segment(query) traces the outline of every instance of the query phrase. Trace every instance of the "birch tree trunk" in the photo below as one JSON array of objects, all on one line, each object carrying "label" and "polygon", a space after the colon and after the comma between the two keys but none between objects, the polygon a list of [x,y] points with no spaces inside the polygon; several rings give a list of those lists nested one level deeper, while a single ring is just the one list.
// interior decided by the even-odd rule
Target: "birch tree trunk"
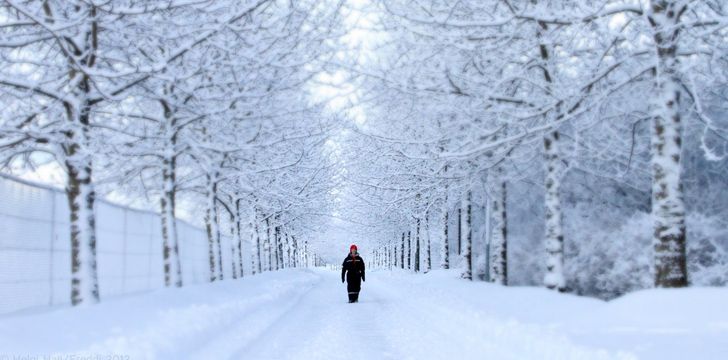
[{"label": "birch tree trunk", "polygon": [[[544,277],[544,284],[547,288],[565,292],[565,279],[563,271],[563,247],[564,237],[562,223],[563,217],[560,204],[561,164],[559,149],[559,130],[553,130],[544,135],[543,141],[544,149],[545,195],[545,238],[546,260],[546,273]],[[539,22],[537,35],[540,41],[539,46],[540,57],[544,65],[541,67],[545,84],[548,91],[552,90],[553,79],[555,68],[553,64],[551,45],[546,44],[541,38],[548,31],[548,27],[545,23]],[[558,117],[559,107],[550,114],[546,115],[546,121],[552,121]]]},{"label": "birch tree trunk", "polygon": [[411,231],[410,229],[407,233],[407,269],[410,270],[412,269],[412,252],[411,235]]},{"label": "birch tree trunk", "polygon": [[458,255],[462,255],[462,207],[458,208],[458,227],[457,225],[458,230],[457,243],[457,247]]},{"label": "birch tree trunk", "polygon": [[414,268],[415,272],[419,272],[420,270],[420,229],[421,221],[418,217],[416,220],[416,226],[415,247],[414,264]]},{"label": "birch tree trunk", "polygon": [[394,258],[393,257],[393,248],[391,244],[387,246],[387,265],[389,270],[393,269],[392,268]]},{"label": "birch tree trunk", "polygon": [[179,256],[178,235],[176,220],[176,158],[174,155],[174,139],[169,145],[162,163],[163,193],[160,200],[161,210],[163,250],[163,259],[165,286],[171,286],[174,281],[176,287],[182,287],[181,264]]},{"label": "birch tree trunk", "polygon": [[[274,240],[273,246],[275,254],[275,270],[279,270],[282,266],[282,256],[280,234],[280,226],[274,226],[273,242]],[[275,221],[278,222],[278,216],[276,216]]]},{"label": "birch tree trunk", "polygon": [[308,248],[308,241],[306,240],[304,240],[303,251],[303,255],[304,267],[308,268],[309,267],[310,267],[309,257]]},{"label": "birch tree trunk", "polygon": [[252,217],[251,227],[253,227],[254,233],[250,236],[254,236],[255,252],[253,259],[253,274],[262,273],[262,269],[261,246],[261,241],[259,227],[258,214],[258,210],[255,208]]},{"label": "birch tree trunk", "polygon": [[223,280],[222,263],[222,253],[220,237],[221,237],[219,225],[219,212],[217,208],[217,196],[219,173],[215,172],[207,176],[208,186],[207,195],[207,206],[205,219],[208,238],[208,242],[210,273],[210,281]]},{"label": "birch tree trunk", "polygon": [[400,261],[401,269],[405,269],[405,260],[404,262],[405,256],[404,258],[405,250],[405,234],[403,231],[401,241],[401,257]]},{"label": "birch tree trunk", "polygon": [[298,244],[296,239],[295,236],[291,235],[291,240],[293,248],[292,253],[293,251],[293,262],[292,267],[297,268],[295,267],[299,267],[299,255]]},{"label": "birch tree trunk", "polygon": [[278,248],[278,269],[282,269],[286,267],[286,264],[284,254],[284,245],[283,238],[280,227],[279,225],[278,230],[277,242]]},{"label": "birch tree trunk", "polygon": [[231,275],[233,279],[238,279],[237,256],[237,239],[236,222],[235,215],[231,214],[230,219],[230,233],[233,238],[230,243],[231,249],[231,259],[232,273]]},{"label": "birch tree trunk", "polygon": [[[91,90],[91,82],[88,75],[75,69],[75,64],[70,64],[73,70],[69,71],[69,82],[77,94],[75,102],[64,102],[68,127],[65,131],[66,141],[61,144],[67,176],[66,194],[68,198],[70,222],[71,260],[71,305],[79,305],[85,303],[96,303],[100,300],[97,269],[95,203],[96,195],[92,177],[92,152],[90,139],[91,123],[91,109],[93,104],[89,98]],[[95,20],[90,22],[80,43],[74,45],[72,57],[84,67],[93,68],[96,62],[96,54],[98,42],[98,25],[96,21],[96,8],[91,5],[88,9],[90,18]],[[73,43],[75,39],[66,39]],[[45,13],[51,18],[51,13]]]},{"label": "birch tree trunk", "polygon": [[500,181],[494,188],[492,199],[492,215],[493,224],[491,228],[490,253],[491,258],[490,261],[490,280],[495,283],[503,285],[507,285],[507,213],[506,205],[507,195],[507,183],[504,181]]},{"label": "birch tree trunk", "polygon": [[394,241],[392,246],[393,250],[393,265],[395,268],[399,267],[398,258],[398,249],[397,242],[395,239],[395,243]]},{"label": "birch tree trunk", "polygon": [[447,203],[448,203],[447,193],[445,197],[442,208],[442,213],[443,235],[441,253],[441,269],[449,269],[450,265],[449,252],[450,252],[449,245],[449,216]]},{"label": "birch tree trunk", "polygon": [[66,149],[67,158],[65,164],[68,173],[66,191],[70,213],[71,267],[71,305],[78,305],[86,303],[98,303],[99,297],[96,251],[96,231],[94,208],[96,195],[91,178],[91,160],[82,156],[80,150],[82,146],[77,143],[71,143]]},{"label": "birch tree trunk", "polygon": [[682,169],[681,156],[682,132],[680,101],[680,88],[678,52],[680,17],[687,9],[687,2],[671,0],[652,0],[649,5],[648,20],[653,29],[658,62],[655,72],[655,94],[652,106],[652,213],[654,224],[653,241],[654,249],[655,287],[684,287],[688,285],[688,277],[686,263],[686,234],[684,198],[681,174]]},{"label": "birch tree trunk", "polygon": [[563,272],[563,242],[564,238],[562,226],[562,216],[560,202],[560,173],[558,169],[560,168],[560,160],[558,154],[558,148],[559,132],[553,131],[544,136],[545,176],[545,186],[546,190],[545,195],[545,246],[547,254],[546,265],[546,273],[544,279],[544,283],[547,288],[561,291],[565,291],[565,280]]},{"label": "birch tree trunk", "polygon": [[267,231],[266,245],[265,247],[267,252],[268,262],[268,271],[272,271],[273,269],[273,256],[271,246],[272,246],[271,239],[271,230],[270,219],[267,215],[265,220],[266,224],[266,233]]},{"label": "birch tree trunk", "polygon": [[286,255],[287,259],[285,263],[286,267],[290,268],[294,267],[295,259],[295,251],[293,242],[288,233],[289,232],[284,232],[284,236],[286,248]]},{"label": "birch tree trunk", "polygon": [[465,279],[472,280],[472,258],[471,249],[472,233],[471,229],[472,221],[472,207],[471,203],[472,195],[472,191],[468,189],[466,196],[462,199],[461,208],[465,210],[465,217],[464,221],[461,221],[460,232],[462,236],[462,256],[464,265],[464,269],[461,277]]},{"label": "birch tree trunk", "polygon": [[215,270],[215,261],[214,242],[213,237],[212,214],[212,210],[208,207],[206,210],[205,222],[208,241],[208,256],[209,274],[209,278],[210,282],[214,282],[217,278]]},{"label": "birch tree trunk", "polygon": [[239,277],[243,277],[244,275],[242,248],[243,241],[242,234],[242,226],[241,205],[242,199],[238,198],[235,203],[235,217],[234,221],[235,225],[235,242],[238,249],[237,253],[238,257],[238,263]]},{"label": "birch tree trunk", "polygon": [[215,194],[213,197],[213,212],[214,216],[213,227],[213,233],[216,245],[217,253],[217,266],[218,276],[217,274],[219,280],[224,280],[222,257],[221,233],[220,228],[220,214],[217,205],[217,185],[215,188]]},{"label": "birch tree trunk", "polygon": [[231,273],[232,279],[236,279],[239,277],[238,260],[238,249],[239,235],[237,230],[238,226],[238,217],[237,208],[236,204],[237,202],[233,197],[229,197],[231,204],[236,207],[225,206],[228,211],[229,219],[229,229],[231,238],[230,243],[230,252],[231,256],[230,260],[231,266]]},{"label": "birch tree trunk", "polygon": [[425,220],[425,228],[426,250],[426,268],[425,266],[426,272],[430,271],[432,267],[431,252],[431,243],[429,227],[429,215],[426,215]]}]

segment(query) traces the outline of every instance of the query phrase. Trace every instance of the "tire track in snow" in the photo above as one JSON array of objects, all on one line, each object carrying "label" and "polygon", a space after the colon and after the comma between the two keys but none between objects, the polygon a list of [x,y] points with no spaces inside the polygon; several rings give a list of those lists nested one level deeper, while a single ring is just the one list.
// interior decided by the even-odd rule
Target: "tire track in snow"
[{"label": "tire track in snow", "polygon": [[[251,314],[258,314],[260,309],[287,297],[301,297],[305,291],[313,286],[311,279],[297,279],[293,281],[274,280],[257,290],[262,292],[252,297],[244,296],[238,301],[226,301],[219,303],[208,303],[192,304],[184,307],[169,309],[150,319],[147,327],[128,334],[129,329],[121,334],[107,338],[79,352],[83,354],[114,353],[126,354],[135,359],[180,358],[192,358],[196,356],[209,359],[214,349],[208,345],[212,343],[223,345],[220,341],[225,339],[226,334],[235,334],[233,330],[239,327],[242,321],[251,317]],[[200,352],[205,350],[212,351],[206,355]],[[294,307],[295,303],[288,305]]]},{"label": "tire track in snow", "polygon": [[201,347],[188,355],[188,359],[232,359],[249,358],[240,350],[248,345],[258,342],[266,336],[277,323],[299,307],[303,299],[322,281],[321,276],[309,270],[302,270],[317,275],[317,280],[303,287],[295,288],[294,292],[285,295],[275,301],[262,304],[248,312],[229,327],[218,332],[216,337],[207,342]]}]

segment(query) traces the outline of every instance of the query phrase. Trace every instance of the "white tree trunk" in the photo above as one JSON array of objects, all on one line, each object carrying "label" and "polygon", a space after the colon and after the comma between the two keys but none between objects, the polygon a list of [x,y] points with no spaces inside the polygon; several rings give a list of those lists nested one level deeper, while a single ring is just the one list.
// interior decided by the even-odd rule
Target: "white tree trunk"
[{"label": "white tree trunk", "polygon": [[288,244],[290,240],[290,245],[288,248],[291,254],[290,257],[290,261],[289,266],[292,267],[298,267],[298,255],[299,253],[298,248],[298,244],[296,241],[296,237],[292,235],[291,235],[289,240],[288,232],[286,232],[286,244]]},{"label": "white tree trunk", "polygon": [[280,221],[280,215],[275,216],[274,236],[274,240],[275,262],[275,269],[278,270],[283,268],[283,248],[281,232]]},{"label": "white tree trunk", "polygon": [[407,235],[407,269],[410,270],[412,269],[412,251],[411,234],[411,230],[408,230]]},{"label": "white tree trunk", "polygon": [[507,188],[506,182],[497,178],[492,190],[491,203],[491,210],[493,212],[489,215],[492,221],[490,244],[490,281],[503,285],[507,285],[507,214],[506,210]]},{"label": "white tree trunk", "polygon": [[308,243],[306,239],[303,244],[303,251],[302,256],[303,266],[306,268],[310,267],[308,249]]},{"label": "white tree trunk", "polygon": [[219,212],[216,200],[216,194],[213,202],[214,207],[213,208],[214,217],[213,226],[213,232],[216,245],[217,253],[217,262],[218,280],[224,280],[222,257],[221,233],[220,226],[220,212]]},{"label": "white tree trunk", "polygon": [[447,202],[447,196],[446,194],[443,204],[442,208],[441,213],[443,228],[443,236],[441,246],[441,269],[449,269],[450,267],[449,252],[450,254],[449,243],[449,216]]},{"label": "white tree trunk", "polygon": [[98,277],[97,272],[95,218],[94,210],[95,198],[95,190],[90,178],[90,162],[85,166],[78,168],[74,164],[67,163],[68,179],[66,192],[68,197],[70,212],[71,267],[71,305],[78,305],[86,303],[97,303],[99,299]]},{"label": "white tree trunk", "polygon": [[252,257],[252,269],[253,274],[260,273],[262,272],[261,244],[261,241],[259,228],[258,213],[257,209],[254,209],[250,225],[254,230],[251,234],[252,237],[254,237],[253,241],[255,249],[255,252]]},{"label": "white tree trunk", "polygon": [[[563,217],[560,204],[561,160],[559,150],[559,131],[555,129],[543,135],[544,154],[545,216],[545,230],[546,272],[544,278],[544,284],[547,288],[562,291],[566,289],[563,267],[563,246],[564,238],[562,224]],[[539,41],[539,54],[544,65],[541,68],[546,89],[551,92],[556,69],[554,65],[552,45],[548,42]],[[548,24],[539,22],[537,36],[540,40],[543,35],[548,33]],[[553,122],[558,116],[560,112],[559,106],[545,117],[546,122]]]},{"label": "white tree trunk", "polygon": [[244,276],[243,246],[242,227],[241,205],[242,199],[237,199],[235,203],[235,217],[234,221],[235,231],[235,243],[237,247],[237,257],[238,264],[239,278]]},{"label": "white tree trunk", "polygon": [[[67,174],[67,183],[66,192],[68,199],[70,219],[71,261],[71,305],[78,305],[86,303],[96,303],[100,300],[97,270],[96,243],[96,225],[94,208],[96,194],[92,179],[92,160],[88,137],[90,117],[88,101],[84,101],[81,109],[74,109],[69,112],[71,118],[76,120],[70,124],[73,128],[68,131],[70,136],[63,148],[65,157],[64,162]],[[88,88],[87,79],[82,82],[81,88],[87,93]]]},{"label": "white tree trunk", "polygon": [[[93,151],[91,145],[91,112],[93,105],[89,98],[91,90],[91,81],[87,74],[72,70],[68,71],[70,88],[65,90],[75,93],[77,102],[65,103],[67,114],[67,127],[63,130],[67,140],[61,145],[64,157],[63,161],[68,176],[66,192],[70,209],[71,271],[71,305],[78,305],[86,303],[97,303],[100,298],[97,272],[95,203],[96,197],[95,189],[92,179],[92,167]],[[93,20],[82,38],[82,43],[76,43],[84,57],[76,58],[83,66],[90,68],[94,66],[98,28]],[[84,9],[78,8],[79,13],[88,11],[92,19],[96,16],[95,7],[91,6]],[[71,64],[70,68],[74,69],[77,64]]]},{"label": "white tree trunk", "polygon": [[405,234],[406,233],[402,232],[401,243],[400,262],[400,267],[401,269],[405,269]]},{"label": "white tree trunk", "polygon": [[563,243],[562,216],[560,202],[560,187],[561,175],[559,170],[561,166],[558,147],[559,135],[558,131],[552,131],[544,136],[545,176],[545,215],[546,219],[545,224],[545,246],[547,254],[546,263],[546,273],[544,279],[544,284],[547,288],[561,291],[565,291],[565,279],[563,271]]},{"label": "white tree trunk", "polygon": [[271,230],[270,219],[267,215],[265,220],[266,224],[266,238],[265,249],[267,254],[268,262],[268,271],[272,271],[273,269],[273,256],[271,246],[272,246],[271,237]]},{"label": "white tree trunk", "polygon": [[165,286],[171,286],[173,282],[177,287],[182,287],[181,266],[178,245],[178,236],[175,212],[175,172],[174,159],[166,156],[163,160],[162,178],[163,176],[163,192],[160,200],[161,206],[162,235],[163,245],[163,259]]},{"label": "white tree trunk", "polygon": [[682,167],[681,160],[682,126],[681,122],[679,66],[677,52],[680,24],[680,15],[686,10],[687,2],[682,1],[652,0],[648,17],[653,28],[658,61],[655,73],[655,95],[652,107],[652,212],[654,224],[653,241],[654,247],[655,287],[684,287],[688,285],[688,279],[686,263],[686,236],[685,213],[681,173]]},{"label": "white tree trunk", "polygon": [[458,215],[457,220],[457,227],[458,231],[457,242],[457,252],[458,256],[462,256],[462,239],[463,235],[462,230],[462,221],[463,223],[462,214],[462,199],[461,201],[461,206],[457,210]]},{"label": "white tree trunk", "polygon": [[426,250],[426,256],[425,271],[428,272],[432,269],[431,248],[431,243],[429,223],[429,215],[426,215],[425,220],[425,228]]},{"label": "white tree trunk", "polygon": [[281,225],[281,230],[279,238],[281,250],[281,268],[287,268],[291,267],[292,261],[292,244],[290,244],[290,240],[284,228]]},{"label": "white tree trunk", "polygon": [[460,230],[462,245],[461,254],[464,268],[461,276],[465,279],[472,280],[472,258],[471,249],[472,233],[471,229],[472,221],[472,207],[471,203],[472,193],[469,189],[461,201],[461,208],[466,211],[460,225]]},{"label": "white tree trunk", "polygon": [[237,279],[239,273],[237,260],[238,258],[237,245],[239,241],[239,235],[236,229],[237,221],[237,216],[234,210],[230,217],[230,234],[232,238],[230,245],[231,247],[231,261],[232,273],[231,275],[233,279]]},{"label": "white tree trunk", "polygon": [[420,232],[421,225],[421,221],[418,217],[416,220],[415,249],[414,262],[414,268],[415,272],[419,272],[420,270],[420,258],[421,240],[420,242],[421,234],[421,230]]},{"label": "white tree trunk", "polygon": [[[215,248],[220,246],[220,235],[216,202],[216,190],[217,185],[214,179],[208,179],[207,203],[206,216],[206,227],[208,238],[208,250],[210,273],[210,281],[222,280],[222,273],[218,274],[217,268],[217,264],[221,264],[221,259],[216,259]],[[218,251],[218,256],[220,255],[221,251]]]}]

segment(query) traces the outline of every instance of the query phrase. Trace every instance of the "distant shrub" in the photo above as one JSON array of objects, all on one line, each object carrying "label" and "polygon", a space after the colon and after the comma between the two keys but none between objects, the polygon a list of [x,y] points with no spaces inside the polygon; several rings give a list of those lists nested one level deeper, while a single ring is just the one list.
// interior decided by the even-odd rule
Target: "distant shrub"
[{"label": "distant shrub", "polygon": [[[573,226],[571,239],[567,242],[565,268],[569,288],[578,294],[607,299],[611,299],[636,290],[652,287],[653,282],[652,267],[652,217],[648,214],[639,212],[634,214],[617,227],[602,227],[588,226],[588,222],[581,222],[580,226]],[[725,286],[728,282],[728,229],[721,219],[700,214],[692,214],[687,217],[688,237],[688,267],[691,286]]]}]

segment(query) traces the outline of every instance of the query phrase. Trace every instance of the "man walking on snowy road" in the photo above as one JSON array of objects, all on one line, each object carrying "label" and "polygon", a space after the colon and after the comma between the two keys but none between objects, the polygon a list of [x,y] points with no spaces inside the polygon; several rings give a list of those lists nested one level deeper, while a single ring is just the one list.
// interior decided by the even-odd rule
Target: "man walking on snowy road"
[{"label": "man walking on snowy road", "polygon": [[361,287],[361,281],[365,281],[365,267],[363,259],[358,254],[358,250],[356,245],[351,245],[350,252],[345,259],[342,265],[341,279],[343,284],[346,274],[347,288],[349,299],[349,303],[358,302],[358,298]]}]

